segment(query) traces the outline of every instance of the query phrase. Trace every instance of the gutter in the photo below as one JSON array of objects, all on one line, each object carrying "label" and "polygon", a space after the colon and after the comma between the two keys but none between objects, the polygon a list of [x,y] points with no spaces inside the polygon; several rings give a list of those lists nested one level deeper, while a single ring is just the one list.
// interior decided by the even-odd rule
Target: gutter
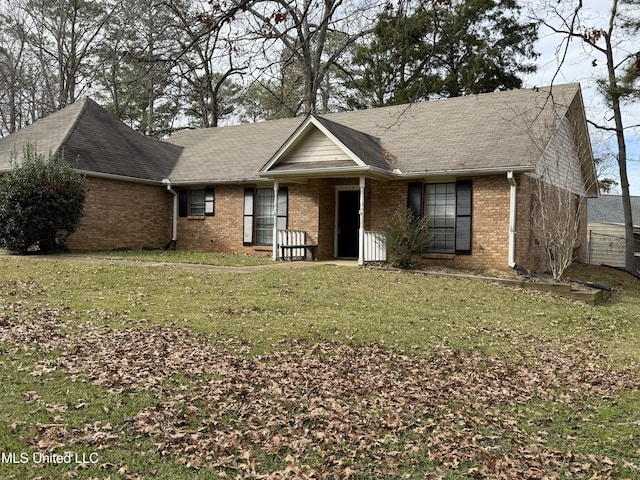
[{"label": "gutter", "polygon": [[176,181],[172,184],[178,187],[198,186],[234,185],[255,184],[263,184],[267,186],[271,186],[274,180],[262,178],[251,177],[249,178],[214,179],[204,179],[192,180]]},{"label": "gutter", "polygon": [[363,175],[367,175],[371,177],[387,180],[394,177],[392,173],[378,167],[370,166],[348,166],[346,167],[314,168],[314,169],[297,168],[288,170],[258,172],[257,175],[262,178],[284,178],[307,177],[340,178],[351,175],[359,177]]},{"label": "gutter", "polygon": [[507,171],[507,179],[510,185],[510,203],[509,226],[509,237],[508,264],[510,268],[516,268],[515,257],[515,247],[516,225],[516,204],[517,184],[515,180],[513,171]]},{"label": "gutter", "polygon": [[346,175],[355,175],[360,176],[367,173],[374,177],[378,177],[386,179],[423,179],[427,177],[454,176],[474,176],[504,174],[505,172],[518,173],[535,171],[535,167],[528,165],[510,166],[508,171],[503,167],[471,169],[460,169],[442,170],[411,173],[404,173],[399,170],[388,171],[375,166],[355,167],[344,167],[320,169],[306,169],[302,168],[278,171],[261,171],[256,174],[262,178],[280,178],[304,176],[342,177]]},{"label": "gutter", "polygon": [[469,169],[433,170],[433,171],[414,173],[400,173],[394,172],[393,177],[403,179],[420,179],[428,177],[445,176],[478,176],[502,174],[507,173],[507,175],[515,173],[531,172],[535,171],[535,167],[527,165],[509,167],[508,171],[504,167]]},{"label": "gutter", "polygon": [[122,181],[138,183],[152,185],[157,185],[164,184],[164,180],[162,181],[133,177],[121,175],[105,173],[79,169],[75,169],[76,172],[80,174],[88,177],[92,177],[113,180],[118,180]]},{"label": "gutter", "polygon": [[171,182],[169,179],[166,178],[162,180],[162,184],[166,186],[167,190],[173,195],[172,224],[172,238],[168,245],[164,248],[167,249],[171,244],[175,244],[177,240],[177,232],[178,210],[178,195],[176,191],[172,189]]}]

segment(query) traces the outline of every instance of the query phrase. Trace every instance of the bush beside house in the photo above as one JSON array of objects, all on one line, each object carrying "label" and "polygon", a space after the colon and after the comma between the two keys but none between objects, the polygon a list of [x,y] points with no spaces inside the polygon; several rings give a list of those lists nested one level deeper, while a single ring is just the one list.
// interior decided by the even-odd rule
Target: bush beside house
[{"label": "bush beside house", "polygon": [[35,247],[42,253],[65,248],[66,238],[76,230],[82,216],[87,188],[84,177],[75,171],[71,165],[65,161],[63,153],[52,154],[46,159],[44,155],[37,153],[35,145],[29,144],[24,147],[22,163],[16,163],[14,168],[0,179],[0,246],[16,254],[22,254]]},{"label": "bush beside house", "polygon": [[397,209],[385,224],[384,230],[388,259],[394,267],[405,268],[409,268],[415,265],[417,259],[424,253],[431,242],[432,236],[428,228],[429,220],[427,216],[421,217],[417,216],[409,209],[405,210]]}]

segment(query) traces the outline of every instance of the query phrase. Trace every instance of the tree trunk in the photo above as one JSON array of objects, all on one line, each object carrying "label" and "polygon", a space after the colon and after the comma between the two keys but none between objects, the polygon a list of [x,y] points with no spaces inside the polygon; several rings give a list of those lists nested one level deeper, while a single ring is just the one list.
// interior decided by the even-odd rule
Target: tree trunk
[{"label": "tree trunk", "polygon": [[634,237],[633,224],[627,168],[627,153],[626,146],[620,101],[620,93],[617,82],[611,37],[613,26],[613,21],[615,17],[617,8],[617,2],[615,0],[611,15],[610,31],[605,33],[606,50],[609,90],[614,117],[616,136],[618,151],[617,161],[618,161],[624,218],[625,234],[625,268],[628,272],[635,273],[635,266]]}]

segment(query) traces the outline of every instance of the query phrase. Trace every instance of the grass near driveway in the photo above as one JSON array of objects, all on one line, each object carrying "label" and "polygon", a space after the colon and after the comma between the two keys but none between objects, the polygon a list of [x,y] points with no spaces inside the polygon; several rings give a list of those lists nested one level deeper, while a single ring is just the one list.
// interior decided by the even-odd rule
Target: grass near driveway
[{"label": "grass near driveway", "polygon": [[[640,376],[640,288],[637,280],[604,269],[574,270],[571,275],[616,285],[617,292],[609,303],[595,307],[484,283],[333,266],[264,270],[246,274],[177,267],[75,262],[2,256],[0,274],[0,371],[4,380],[0,406],[1,478],[334,478],[398,478],[640,478]],[[73,452],[53,465],[39,462],[38,454]]]}]

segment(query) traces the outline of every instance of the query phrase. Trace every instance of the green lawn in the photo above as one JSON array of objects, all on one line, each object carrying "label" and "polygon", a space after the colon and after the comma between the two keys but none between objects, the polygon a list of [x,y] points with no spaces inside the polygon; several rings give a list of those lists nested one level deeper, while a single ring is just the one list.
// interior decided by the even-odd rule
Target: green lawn
[{"label": "green lawn", "polygon": [[[299,268],[261,269],[248,274],[189,267],[89,262],[2,255],[0,259],[0,366],[4,381],[0,400],[1,478],[321,478],[336,474],[341,478],[640,478],[640,376],[640,282],[607,269],[574,269],[569,276],[608,283],[616,287],[611,301],[596,307],[476,281],[322,265]],[[209,256],[194,263],[248,265],[243,257]],[[160,260],[165,252],[124,252],[128,259]],[[49,452],[61,455],[54,464],[36,461]]]},{"label": "green lawn", "polygon": [[182,263],[225,266],[248,266],[269,265],[272,261],[270,256],[245,255],[235,254],[196,252],[154,249],[144,250],[128,250],[118,250],[91,252],[78,252],[71,255],[82,258],[94,258],[120,260],[143,261],[175,263]]}]

